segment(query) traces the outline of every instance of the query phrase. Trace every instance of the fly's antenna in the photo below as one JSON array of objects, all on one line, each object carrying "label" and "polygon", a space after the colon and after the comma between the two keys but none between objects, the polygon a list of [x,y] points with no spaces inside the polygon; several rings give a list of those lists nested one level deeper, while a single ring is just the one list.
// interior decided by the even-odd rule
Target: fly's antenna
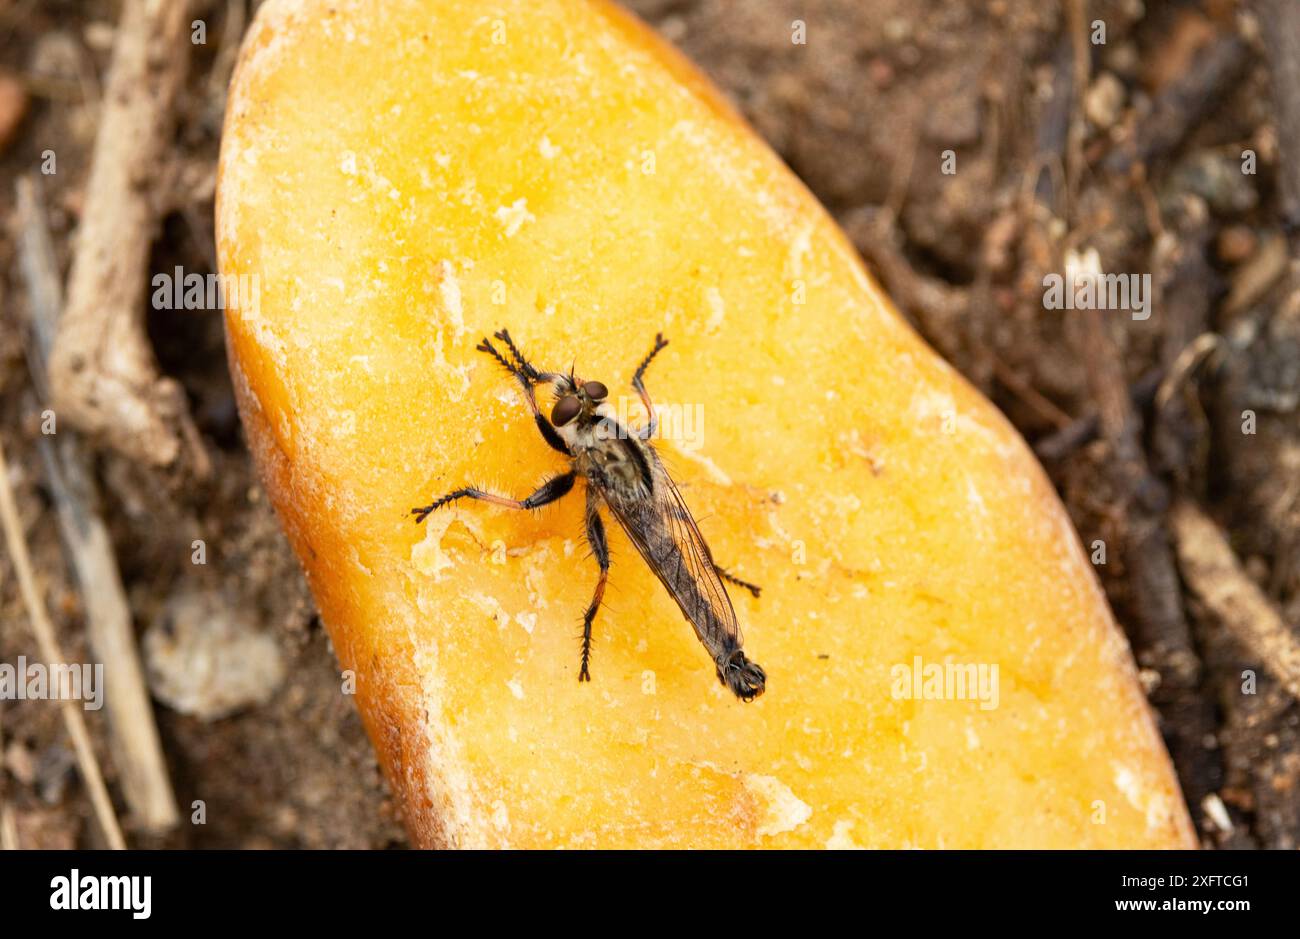
[{"label": "fly's antenna", "polygon": [[548,372],[538,374],[541,381],[550,383],[554,386],[553,391],[554,395],[557,399],[566,394],[576,393],[577,386],[571,370],[569,374]]}]

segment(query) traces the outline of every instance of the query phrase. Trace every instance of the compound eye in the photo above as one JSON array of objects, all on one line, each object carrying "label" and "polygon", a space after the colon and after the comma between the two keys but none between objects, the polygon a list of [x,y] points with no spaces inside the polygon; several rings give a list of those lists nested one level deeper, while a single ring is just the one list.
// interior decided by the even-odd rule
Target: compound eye
[{"label": "compound eye", "polygon": [[562,426],[573,420],[581,410],[581,405],[577,397],[573,395],[564,395],[557,403],[552,410],[551,417],[552,423],[556,426]]},{"label": "compound eye", "polygon": [[602,401],[608,397],[608,389],[603,383],[596,381],[589,381],[583,384],[583,390],[589,399],[597,402]]}]

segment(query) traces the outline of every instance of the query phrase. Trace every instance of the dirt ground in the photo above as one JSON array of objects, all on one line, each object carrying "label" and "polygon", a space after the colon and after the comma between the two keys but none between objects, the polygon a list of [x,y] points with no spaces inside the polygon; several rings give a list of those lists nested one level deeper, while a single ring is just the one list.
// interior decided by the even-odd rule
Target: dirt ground
[{"label": "dirt ground", "polygon": [[[1300,623],[1300,284],[1289,270],[1298,215],[1287,210],[1287,127],[1270,85],[1268,4],[1215,0],[631,0],[626,4],[687,52],[719,85],[844,226],[879,277],[926,338],[1001,407],[1041,455],[1091,553],[1105,543],[1101,580],[1133,647],[1205,846],[1294,849],[1300,842],[1300,722],[1294,624]],[[148,310],[148,332],[161,373],[179,382],[212,471],[204,482],[146,467],[96,438],[85,441],[135,628],[147,650],[163,753],[184,821],[168,835],[152,837],[125,819],[129,844],[156,847],[402,847],[406,839],[293,557],[262,494],[241,435],[226,367],[219,311]],[[22,523],[57,636],[71,661],[89,661],[82,600],[57,521],[56,496],[40,453],[41,411],[28,366],[33,298],[17,183],[33,181],[61,280],[71,265],[120,4],[101,0],[0,0],[0,319],[0,427]],[[197,0],[191,10],[208,25],[206,43],[194,46],[161,176],[177,181],[152,245],[148,271],[213,271],[213,177],[232,51],[257,0]],[[0,700],[0,827],[25,847],[97,846],[102,843],[58,708]],[[1151,319],[1044,311],[1043,275],[1095,263],[1104,271],[1151,274]],[[172,688],[199,659],[220,659],[224,642],[252,664],[233,700],[186,699]],[[0,553],[0,663],[36,657],[33,634],[8,553]],[[91,737],[116,805],[124,803],[102,716],[90,715]],[[1191,505],[1207,515],[1232,551],[1216,553],[1178,523]],[[210,546],[205,565],[191,563],[195,538]],[[57,153],[57,173],[39,172],[49,149]],[[204,824],[185,824],[201,802]],[[807,43],[791,42],[801,20]]]}]

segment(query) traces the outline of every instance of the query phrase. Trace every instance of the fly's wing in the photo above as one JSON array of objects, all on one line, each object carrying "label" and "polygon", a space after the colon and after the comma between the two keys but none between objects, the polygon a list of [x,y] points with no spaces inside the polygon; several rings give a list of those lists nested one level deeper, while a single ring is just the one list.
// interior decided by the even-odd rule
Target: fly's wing
[{"label": "fly's wing", "polygon": [[693,626],[699,639],[716,660],[741,646],[743,639],[732,604],[714,565],[710,551],[680,493],[660,460],[648,445],[642,448],[649,466],[652,485],[650,494],[602,491],[602,496],[647,563],[659,578]]}]

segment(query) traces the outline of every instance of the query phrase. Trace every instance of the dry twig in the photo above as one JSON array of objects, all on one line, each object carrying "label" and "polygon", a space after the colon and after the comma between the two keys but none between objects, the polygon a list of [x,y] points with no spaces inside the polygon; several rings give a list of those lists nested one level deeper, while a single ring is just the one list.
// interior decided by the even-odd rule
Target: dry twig
[{"label": "dry twig", "polygon": [[[1048,461],[1059,460],[1095,439],[1099,431],[1099,415],[1096,407],[1088,407],[1084,413],[1069,424],[1043,437],[1034,444],[1034,449],[1041,460]],[[1135,382],[1129,392],[1133,409],[1145,410],[1153,401],[1164,374],[1162,369],[1152,369]]]},{"label": "dry twig", "polygon": [[1142,445],[1142,422],[1132,405],[1124,375],[1123,360],[1105,311],[1091,310],[1081,313],[1085,320],[1083,353],[1093,397],[1097,403],[1100,434],[1110,447],[1118,512],[1125,518],[1124,551],[1132,594],[1130,627],[1139,662],[1159,672],[1161,683],[1151,696],[1168,720],[1167,729],[1171,753],[1180,772],[1190,804],[1195,805],[1211,790],[1216,771],[1202,741],[1214,729],[1213,711],[1200,693],[1201,665],[1183,607],[1174,557],[1162,515],[1168,495],[1165,486],[1152,472]]},{"label": "dry twig", "polygon": [[0,808],[0,850],[16,850],[21,846],[18,838],[16,822],[11,805],[6,801]]},{"label": "dry twig", "polygon": [[1300,96],[1296,92],[1300,85],[1300,5],[1293,0],[1257,0],[1257,8],[1271,75],[1279,143],[1282,153],[1279,172],[1282,194],[1282,216],[1293,233],[1300,232]]},{"label": "dry twig", "polygon": [[[61,663],[66,661],[59,646],[34,577],[21,523],[9,482],[9,473],[2,442],[0,442],[0,521],[3,525],[9,552],[18,580],[23,600],[33,627],[41,654],[48,663]],[[61,713],[67,730],[72,740],[81,774],[90,796],[95,813],[108,846],[114,849],[125,849],[125,843],[95,755],[79,702],[65,699],[60,702]]]},{"label": "dry twig", "polygon": [[1184,501],[1175,505],[1170,516],[1182,573],[1189,587],[1219,619],[1230,633],[1272,674],[1283,683],[1293,697],[1300,701],[1300,639],[1287,626],[1274,606],[1245,572],[1218,526],[1192,503]]},{"label": "dry twig", "polygon": [[[107,527],[96,509],[98,494],[86,454],[74,433],[64,430],[51,437],[40,437],[39,444],[56,505],[65,548],[72,560],[86,611],[89,644],[105,667],[105,684],[113,690],[106,697],[110,736],[126,799],[136,821],[149,831],[162,831],[177,824],[178,814],[140,662],[129,610]],[[26,279],[33,341],[28,344],[28,360],[38,391],[44,394],[47,384],[44,366],[51,338],[56,330],[59,293],[55,263],[47,229],[32,180],[24,177],[16,186],[21,228],[20,265]]]},{"label": "dry twig", "polygon": [[[15,850],[20,847],[13,808],[10,800],[6,798],[8,786],[4,785],[4,781],[0,779],[0,850]],[[0,724],[0,759],[4,753],[4,743],[3,726]]]},{"label": "dry twig", "polygon": [[1234,87],[1249,65],[1250,55],[1246,42],[1237,35],[1228,35],[1215,40],[1198,56],[1196,65],[1162,91],[1156,99],[1151,113],[1143,122],[1132,140],[1111,152],[1105,160],[1105,170],[1118,175],[1126,174],[1136,166],[1145,170],[1152,163],[1173,152],[1181,141],[1212,112],[1226,90]]},{"label": "dry twig", "polygon": [[160,376],[141,316],[149,253],[158,220],[158,206],[149,186],[158,176],[169,137],[173,103],[186,71],[189,47],[187,3],[182,0],[125,0],[110,69],[64,311],[49,364],[55,406],[73,425],[100,436],[115,449],[155,467],[175,464],[185,444],[196,471],[202,473],[206,465],[189,417],[183,391],[177,382]]}]

